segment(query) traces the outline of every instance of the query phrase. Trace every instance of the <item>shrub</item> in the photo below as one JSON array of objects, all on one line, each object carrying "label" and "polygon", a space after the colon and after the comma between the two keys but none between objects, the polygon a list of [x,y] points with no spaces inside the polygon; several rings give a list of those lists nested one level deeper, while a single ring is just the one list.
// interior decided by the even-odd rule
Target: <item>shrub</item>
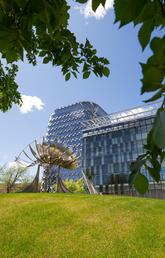
[{"label": "shrub", "polygon": [[[78,179],[76,182],[72,179],[70,180],[66,179],[65,181],[63,181],[66,187],[73,192],[78,193],[85,193],[86,191],[84,187],[85,184],[83,178]],[[54,184],[53,187],[55,191],[56,193],[57,191],[57,184]]]}]

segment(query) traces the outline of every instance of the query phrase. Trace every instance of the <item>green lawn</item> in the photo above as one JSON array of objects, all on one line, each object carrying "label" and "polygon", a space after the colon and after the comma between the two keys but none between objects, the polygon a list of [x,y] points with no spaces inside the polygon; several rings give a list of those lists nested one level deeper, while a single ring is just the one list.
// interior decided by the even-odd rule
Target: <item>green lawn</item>
[{"label": "green lawn", "polygon": [[31,257],[37,258],[38,257],[48,258],[61,257],[81,257],[85,258],[90,257],[113,257],[144,257],[148,258],[153,257],[165,257],[165,201],[152,199],[95,195],[75,194],[41,194],[0,194],[0,258]]}]

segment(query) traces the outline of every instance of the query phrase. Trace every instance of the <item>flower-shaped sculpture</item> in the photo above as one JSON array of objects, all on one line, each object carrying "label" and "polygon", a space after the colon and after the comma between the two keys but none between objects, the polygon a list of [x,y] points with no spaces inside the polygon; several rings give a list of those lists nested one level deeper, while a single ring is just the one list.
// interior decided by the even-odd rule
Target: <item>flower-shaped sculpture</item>
[{"label": "flower-shaped sculpture", "polygon": [[[16,159],[16,162],[21,166],[31,167],[32,166],[38,165],[38,168],[36,176],[32,183],[25,191],[30,192],[37,192],[38,186],[39,175],[39,171],[41,166],[44,167],[46,176],[45,179],[44,189],[45,193],[47,190],[48,174],[51,167],[55,165],[58,166],[58,175],[57,192],[71,192],[70,190],[66,188],[62,181],[60,174],[60,167],[73,170],[77,168],[79,165],[79,159],[78,152],[73,153],[72,149],[71,149],[64,145],[59,142],[54,143],[54,142],[47,143],[43,138],[42,142],[41,144],[36,141],[38,140],[33,141],[35,147],[32,147],[32,144],[29,144],[19,155]],[[22,155],[30,160],[30,163],[26,161],[26,162],[22,159]],[[30,151],[30,154],[27,153],[27,150]]]}]

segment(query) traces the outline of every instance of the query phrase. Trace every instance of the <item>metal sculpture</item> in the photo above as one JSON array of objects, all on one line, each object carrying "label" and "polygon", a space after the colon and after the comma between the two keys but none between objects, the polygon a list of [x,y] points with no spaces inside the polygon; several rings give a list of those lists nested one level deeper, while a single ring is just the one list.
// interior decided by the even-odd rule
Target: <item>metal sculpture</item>
[{"label": "metal sculpture", "polygon": [[[78,152],[73,153],[72,149],[59,142],[53,143],[55,142],[51,142],[47,143],[43,136],[42,143],[38,143],[37,139],[30,144],[24,149],[22,151],[15,160],[18,165],[24,167],[31,167],[37,165],[38,165],[37,173],[33,181],[30,186],[29,186],[23,191],[26,192],[37,192],[38,190],[38,186],[40,167],[44,167],[46,178],[45,176],[44,192],[48,191],[47,190],[48,176],[49,171],[54,165],[58,166],[58,173],[57,192],[62,193],[70,193],[72,192],[68,189],[66,187],[61,179],[60,170],[61,167],[74,170],[75,169],[79,166],[79,157]],[[28,159],[28,162],[23,159]],[[34,147],[32,147],[32,144],[34,144]]]},{"label": "metal sculpture", "polygon": [[84,179],[86,183],[90,194],[98,194],[98,193],[89,179],[90,178],[86,178],[88,177],[83,173],[85,172],[82,172],[83,176]]}]

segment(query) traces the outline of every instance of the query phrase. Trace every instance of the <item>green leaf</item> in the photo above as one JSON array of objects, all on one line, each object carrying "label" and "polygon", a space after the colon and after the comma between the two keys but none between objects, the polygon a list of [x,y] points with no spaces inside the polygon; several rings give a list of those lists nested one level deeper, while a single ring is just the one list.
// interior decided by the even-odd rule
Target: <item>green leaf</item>
[{"label": "green leaf", "polygon": [[135,1],[129,0],[115,0],[115,5],[114,3],[115,10],[116,20],[115,18],[115,23],[119,21],[120,21],[120,27],[123,26],[136,19],[139,14],[140,14],[144,7],[146,3],[146,0],[133,0]]},{"label": "green leaf", "polygon": [[69,80],[71,75],[69,74],[71,73],[67,73],[65,77],[65,81],[68,81]]},{"label": "green leaf", "polygon": [[136,180],[137,175],[140,173],[141,167],[145,164],[146,160],[145,156],[147,155],[145,154],[139,156],[138,157],[136,160],[137,161],[132,162],[130,165],[131,174],[129,175],[129,179],[128,181],[130,186],[132,186],[133,185],[135,180]]},{"label": "green leaf", "polygon": [[108,67],[104,67],[103,72],[103,74],[107,77],[109,77],[110,71]]},{"label": "green leaf", "polygon": [[90,40],[86,39],[85,48],[92,48],[92,46],[89,41]]},{"label": "green leaf", "polygon": [[149,150],[150,148],[151,147],[146,144],[144,144],[143,147],[145,150]]},{"label": "green leaf", "polygon": [[85,3],[89,1],[87,0],[76,0],[76,2],[83,3]]},{"label": "green leaf", "polygon": [[165,158],[165,151],[162,151],[160,157],[161,164],[164,160]]},{"label": "green leaf", "polygon": [[145,193],[148,189],[148,184],[149,186],[148,180],[143,174],[139,173],[137,176],[135,181],[134,184],[135,189],[142,195],[146,194]]},{"label": "green leaf", "polygon": [[150,21],[146,21],[141,27],[139,31],[138,37],[143,50],[144,50],[147,45],[148,44],[150,40],[151,34],[154,28],[154,24]]},{"label": "green leaf", "polygon": [[105,58],[104,57],[103,63],[107,65],[107,64],[111,63]]},{"label": "green leaf", "polygon": [[[103,7],[105,7],[106,0],[98,0],[99,3],[102,4]],[[93,1],[94,0],[92,0],[92,1]]]},{"label": "green leaf", "polygon": [[154,126],[153,129],[153,137],[155,145],[156,145],[160,148],[162,149],[165,148],[165,109],[162,109],[158,110],[155,120]]},{"label": "green leaf", "polygon": [[89,70],[90,66],[89,64],[85,63],[84,62],[83,71],[83,72],[87,72]]},{"label": "green leaf", "polygon": [[159,172],[160,172],[161,168],[161,166],[158,160],[157,161],[158,156],[157,151],[157,147],[155,145],[155,149],[156,149],[153,153],[153,156],[151,151],[151,157],[149,156],[147,156],[147,158],[152,165],[155,170]]},{"label": "green leaf", "polygon": [[152,62],[155,63],[155,61],[162,63],[164,63],[164,59],[165,43],[165,36],[162,38],[154,37],[152,40],[150,46],[151,44],[151,48],[153,52],[154,53],[156,58],[154,58],[156,59]]},{"label": "green leaf", "polygon": [[163,81],[165,76],[165,69],[164,71],[165,63],[165,36],[162,38],[156,38],[158,37],[153,38],[150,45],[152,50],[154,54],[149,58],[146,64],[141,64],[144,78],[142,79],[143,85],[141,91],[142,95],[145,92],[150,92],[160,89],[162,89],[163,85]]},{"label": "green leaf", "polygon": [[142,79],[143,85],[141,90],[141,94],[145,93],[146,92],[151,92],[160,89],[162,86],[161,81],[162,83],[162,72],[159,68],[158,66],[153,66],[146,64],[141,64],[142,68],[143,76],[144,74],[144,79]]},{"label": "green leaf", "polygon": [[92,9],[95,13],[96,10],[99,6],[101,1],[97,0],[92,0]]},{"label": "green leaf", "polygon": [[141,168],[144,164],[146,161],[145,156],[147,155],[145,154],[144,154],[140,156],[135,160],[137,161],[132,162],[130,166],[130,170],[133,172],[134,170],[135,172],[141,169]]},{"label": "green leaf", "polygon": [[130,186],[131,187],[132,187],[138,174],[140,173],[140,170],[136,170],[138,171],[134,171],[129,175],[128,182]]},{"label": "green leaf", "polygon": [[97,51],[95,48],[94,50],[92,50],[93,55],[96,55]]},{"label": "green leaf", "polygon": [[[16,61],[18,61],[19,57],[16,51],[14,49],[12,50],[8,50],[6,53],[5,57],[7,61],[7,63],[12,63]],[[20,58],[21,60],[21,55]]]},{"label": "green leaf", "polygon": [[46,51],[40,51],[39,56],[42,57],[46,55]]},{"label": "green leaf", "polygon": [[152,150],[154,146],[153,137],[153,129],[151,129],[147,136],[147,145],[149,150]]},{"label": "green leaf", "polygon": [[43,59],[43,63],[46,64],[50,61],[50,57],[46,57]]},{"label": "green leaf", "polygon": [[83,75],[83,79],[87,79],[89,76],[91,72],[89,70],[88,72],[84,72]]},{"label": "green leaf", "polygon": [[76,79],[77,77],[77,76],[76,72],[72,71],[72,75],[73,74]]},{"label": "green leaf", "polygon": [[3,67],[2,63],[0,61],[0,76],[1,80],[0,87],[0,110],[3,112],[5,112],[11,108],[13,103],[20,105],[22,104],[21,95],[18,91],[18,86],[15,81],[16,71],[17,73],[18,69],[17,65],[13,64],[10,68],[9,66],[4,68]]},{"label": "green leaf", "polygon": [[156,170],[155,168],[149,167],[149,166],[145,164],[145,167],[148,171],[151,177],[157,182],[161,181],[160,180],[160,170]]},{"label": "green leaf", "polygon": [[103,6],[104,8],[105,6],[106,0],[102,0],[101,2]]},{"label": "green leaf", "polygon": [[162,85],[164,86],[160,89],[162,90],[160,90],[154,95],[149,99],[144,102],[148,103],[146,102],[151,102],[156,100],[162,97],[162,93],[165,92],[165,85]]},{"label": "green leaf", "polygon": [[152,4],[149,0],[148,3],[146,0],[146,5],[145,3],[144,7],[138,17],[134,20],[134,24],[135,26],[140,23],[142,23],[146,21],[151,20],[151,22],[155,14],[155,8],[153,4],[153,2]]}]

